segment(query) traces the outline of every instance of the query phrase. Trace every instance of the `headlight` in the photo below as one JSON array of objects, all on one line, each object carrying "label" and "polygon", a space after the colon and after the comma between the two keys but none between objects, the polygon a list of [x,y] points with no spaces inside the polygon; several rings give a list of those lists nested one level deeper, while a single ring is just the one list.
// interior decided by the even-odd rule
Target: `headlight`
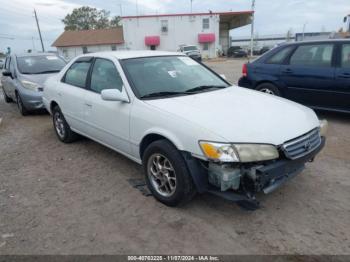
[{"label": "headlight", "polygon": [[23,87],[29,90],[36,91],[38,91],[39,85],[35,83],[29,81],[23,80],[21,82]]},{"label": "headlight", "polygon": [[327,133],[328,129],[328,121],[326,120],[322,120],[318,121],[320,122],[320,135],[325,137]]},{"label": "headlight", "polygon": [[278,151],[276,147],[272,145],[262,144],[229,144],[219,143],[204,141],[200,141],[199,143],[202,150],[204,154],[208,159],[216,161],[225,162],[254,162],[270,160],[275,159],[279,157]]}]

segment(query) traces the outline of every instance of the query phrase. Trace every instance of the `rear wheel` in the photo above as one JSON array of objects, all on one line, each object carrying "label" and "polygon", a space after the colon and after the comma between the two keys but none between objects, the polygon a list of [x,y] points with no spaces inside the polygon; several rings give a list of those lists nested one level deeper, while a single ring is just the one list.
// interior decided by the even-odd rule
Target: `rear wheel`
[{"label": "rear wheel", "polygon": [[192,199],[196,192],[192,179],[185,162],[181,154],[171,143],[166,140],[158,140],[148,146],[143,156],[143,164],[147,186],[157,200],[169,206],[176,206],[184,204]]},{"label": "rear wheel", "polygon": [[16,92],[16,96],[17,104],[18,108],[22,116],[27,116],[29,113],[29,111],[28,111],[23,103],[21,98],[19,94],[17,93]]},{"label": "rear wheel", "polygon": [[4,87],[2,87],[4,98],[6,103],[10,103],[14,101],[9,97],[7,95],[5,92]]},{"label": "rear wheel", "polygon": [[65,143],[69,143],[73,142],[78,139],[78,135],[73,131],[72,131],[70,127],[66,121],[59,107],[55,106],[52,111],[54,129],[59,140]]},{"label": "rear wheel", "polygon": [[278,96],[280,96],[281,95],[277,87],[274,85],[270,83],[262,83],[264,84],[260,84],[256,89],[257,90],[261,92],[262,92],[273,95]]}]

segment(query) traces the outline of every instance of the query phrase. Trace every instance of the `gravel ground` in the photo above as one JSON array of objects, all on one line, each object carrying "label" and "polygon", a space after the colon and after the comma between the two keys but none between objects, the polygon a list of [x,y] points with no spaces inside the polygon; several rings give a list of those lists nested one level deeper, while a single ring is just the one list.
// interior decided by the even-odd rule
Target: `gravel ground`
[{"label": "gravel ground", "polygon": [[[6,104],[0,97],[0,116],[3,120],[0,126],[0,254],[198,254],[350,254],[350,115],[323,113],[320,117],[329,119],[330,127],[327,146],[316,160],[301,174],[277,191],[267,196],[261,196],[262,208],[254,212],[244,211],[233,204],[209,195],[198,196],[183,208],[169,208],[157,202],[151,197],[146,197],[128,184],[127,179],[142,178],[141,168],[130,160],[88,139],[84,139],[69,145],[61,144],[54,135],[50,115],[38,114],[25,117],[20,116],[14,104]],[[240,75],[242,59],[207,63],[217,72],[226,74],[227,78],[234,83]]]}]

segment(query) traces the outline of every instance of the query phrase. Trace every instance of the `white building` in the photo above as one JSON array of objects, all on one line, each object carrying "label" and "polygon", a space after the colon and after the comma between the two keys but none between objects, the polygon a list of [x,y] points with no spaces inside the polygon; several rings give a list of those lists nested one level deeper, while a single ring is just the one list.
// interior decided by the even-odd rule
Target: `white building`
[{"label": "white building", "polygon": [[71,31],[66,31],[62,33],[52,45],[56,47],[59,55],[69,60],[81,54],[102,51],[109,51],[114,50],[125,49],[124,44],[123,28],[119,27],[117,28],[105,29],[93,30]]},{"label": "white building", "polygon": [[138,16],[126,16],[122,17],[122,21],[125,43],[125,47],[132,50],[147,49],[153,49],[169,51],[177,51],[182,44],[192,45],[196,45],[201,49],[203,58],[215,58],[220,50],[226,52],[229,47],[229,30],[249,24],[251,20],[252,11],[244,11],[242,12],[221,12],[199,13],[175,14],[148,15]]},{"label": "white building", "polygon": [[244,11],[242,12],[221,12],[178,14],[146,15],[142,16],[126,16],[122,17],[122,27],[107,29],[75,31],[65,31],[59,37],[51,46],[56,46],[59,54],[67,59],[71,59],[79,54],[101,51],[106,51],[123,49],[136,50],[154,49],[168,51],[177,51],[180,45],[196,45],[201,49],[203,58],[212,58],[216,57],[219,51],[226,52],[230,45],[229,30],[249,24],[251,20],[252,11]]}]

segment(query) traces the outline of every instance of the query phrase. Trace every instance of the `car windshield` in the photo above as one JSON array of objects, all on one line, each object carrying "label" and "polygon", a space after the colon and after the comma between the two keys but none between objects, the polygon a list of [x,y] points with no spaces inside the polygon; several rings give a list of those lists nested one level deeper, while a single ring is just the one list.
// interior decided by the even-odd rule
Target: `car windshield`
[{"label": "car windshield", "polygon": [[31,56],[17,57],[17,62],[18,70],[23,74],[38,74],[53,73],[58,72],[67,64],[64,60],[59,57],[55,55],[41,55],[39,56]]},{"label": "car windshield", "polygon": [[183,48],[185,52],[186,51],[190,51],[197,50],[199,49],[195,46],[187,46]]},{"label": "car windshield", "polygon": [[127,59],[122,61],[123,66],[135,90],[135,93],[141,98],[161,96],[180,95],[186,95],[195,93],[212,91],[221,88],[225,88],[229,86],[225,81],[205,67],[187,56],[163,56],[161,57],[150,57]]}]

